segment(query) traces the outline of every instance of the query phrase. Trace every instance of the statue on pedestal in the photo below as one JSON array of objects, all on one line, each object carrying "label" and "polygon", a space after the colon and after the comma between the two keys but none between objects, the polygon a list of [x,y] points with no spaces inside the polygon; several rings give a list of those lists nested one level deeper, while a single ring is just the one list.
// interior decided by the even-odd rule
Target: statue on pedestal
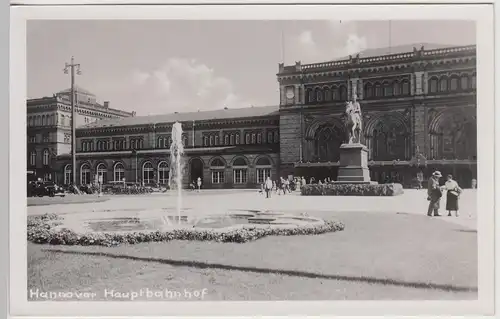
[{"label": "statue on pedestal", "polygon": [[362,114],[360,105],[357,99],[355,89],[353,95],[353,101],[346,101],[346,109],[345,113],[346,119],[346,123],[345,123],[348,135],[348,144],[361,143],[362,125]]}]

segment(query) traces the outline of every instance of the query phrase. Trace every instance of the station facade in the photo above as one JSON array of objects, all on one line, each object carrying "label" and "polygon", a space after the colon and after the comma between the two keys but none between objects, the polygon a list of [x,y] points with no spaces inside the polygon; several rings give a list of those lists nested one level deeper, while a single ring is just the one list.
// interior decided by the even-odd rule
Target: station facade
[{"label": "station facade", "polygon": [[[118,181],[139,182],[146,185],[168,183],[170,159],[171,129],[174,122],[179,121],[183,126],[184,162],[184,185],[201,177],[204,188],[257,188],[268,175],[272,178],[295,176],[336,179],[339,157],[339,147],[347,138],[342,119],[346,101],[356,94],[363,112],[363,126],[362,141],[369,150],[369,165],[373,180],[380,182],[399,182],[407,185],[419,174],[426,178],[437,168],[444,174],[453,174],[463,187],[469,187],[477,171],[476,76],[476,46],[462,46],[430,49],[411,47],[389,55],[359,55],[336,61],[310,64],[280,65],[277,77],[280,90],[280,104],[275,106],[255,107],[151,116],[140,116],[98,105],[98,115],[84,121],[77,129],[77,169],[76,184],[90,184],[96,175],[101,176],[104,182]],[[52,116],[52,128],[30,127],[29,122],[35,112],[28,110],[28,152],[42,152],[42,157],[28,157],[28,169],[40,163],[58,184],[67,184],[73,181],[68,139],[64,119]],[[30,143],[35,129],[42,136],[51,130],[58,132],[49,165],[45,165],[44,143]],[[41,104],[57,105],[58,110],[68,107],[57,94],[51,104],[28,100],[28,109]],[[85,99],[92,95],[86,91]]]}]

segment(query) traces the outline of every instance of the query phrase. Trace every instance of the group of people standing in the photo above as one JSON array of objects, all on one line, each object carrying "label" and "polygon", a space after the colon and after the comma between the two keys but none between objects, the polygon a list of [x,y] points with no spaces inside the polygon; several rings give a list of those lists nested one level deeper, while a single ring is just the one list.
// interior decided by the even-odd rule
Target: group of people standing
[{"label": "group of people standing", "polygon": [[440,202],[443,195],[446,191],[446,211],[448,211],[448,216],[452,216],[452,212],[455,212],[455,216],[458,217],[459,215],[459,200],[462,190],[456,181],[454,180],[452,175],[447,175],[447,180],[442,187],[439,182],[442,175],[440,171],[435,171],[429,180],[428,185],[427,200],[429,201],[429,205],[427,215],[430,216],[441,216],[439,213],[440,206]]},{"label": "group of people standing", "polygon": [[[287,193],[291,193],[293,190],[300,189],[302,182],[301,178],[295,178],[291,180],[280,177],[280,180],[274,181],[268,176],[266,180],[261,186],[260,193],[266,193],[266,198],[270,198],[273,191],[280,196],[282,192],[284,196]],[[305,183],[305,179],[303,179],[304,185]]]}]

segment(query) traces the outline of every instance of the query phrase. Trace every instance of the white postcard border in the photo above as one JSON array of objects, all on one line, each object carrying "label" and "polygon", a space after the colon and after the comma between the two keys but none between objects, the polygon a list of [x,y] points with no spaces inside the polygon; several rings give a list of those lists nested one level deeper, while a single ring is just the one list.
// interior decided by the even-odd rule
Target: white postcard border
[{"label": "white postcard border", "polygon": [[[219,315],[410,315],[484,315],[493,313],[494,275],[494,175],[493,150],[494,123],[493,26],[493,11],[489,5],[457,5],[409,6],[405,5],[377,6],[247,6],[98,6],[40,7],[16,7],[11,9],[10,88],[10,200],[10,309],[13,316],[69,316],[73,315],[88,316],[200,315],[204,316]],[[201,19],[224,20],[259,19],[293,20],[298,19],[339,19],[344,17],[354,20],[403,19],[439,20],[464,19],[477,21],[477,76],[478,91],[477,95],[478,145],[478,223],[479,297],[477,301],[375,301],[245,302],[27,302],[26,213],[25,181],[26,155],[26,19]]]}]

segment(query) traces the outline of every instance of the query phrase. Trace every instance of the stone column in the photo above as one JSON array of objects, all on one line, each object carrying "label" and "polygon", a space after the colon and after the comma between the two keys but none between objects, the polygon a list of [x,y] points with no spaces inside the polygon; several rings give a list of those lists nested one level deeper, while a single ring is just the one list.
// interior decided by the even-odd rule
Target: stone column
[{"label": "stone column", "polygon": [[425,104],[418,102],[414,104],[414,119],[413,136],[414,144],[413,155],[417,155],[419,153],[423,154],[427,159],[428,155],[426,145],[426,138],[427,132],[426,125],[426,115]]},{"label": "stone column", "polygon": [[280,85],[280,105],[286,105],[286,86],[282,85]]},{"label": "stone column", "polygon": [[425,93],[424,90],[424,85],[423,80],[424,72],[422,71],[418,71],[420,72],[415,72],[413,76],[412,77],[412,95],[422,95]]}]

